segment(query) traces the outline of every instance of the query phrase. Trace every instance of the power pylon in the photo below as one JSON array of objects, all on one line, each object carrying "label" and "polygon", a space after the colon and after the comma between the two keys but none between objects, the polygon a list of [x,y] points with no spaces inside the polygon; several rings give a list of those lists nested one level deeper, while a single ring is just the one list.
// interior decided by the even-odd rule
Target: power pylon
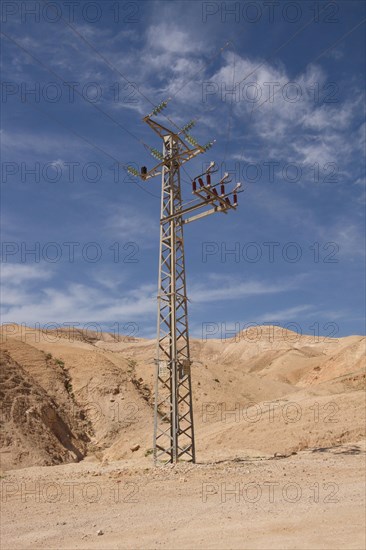
[{"label": "power pylon", "polygon": [[[192,362],[190,357],[185,262],[183,225],[216,212],[226,212],[237,207],[237,195],[240,184],[232,191],[227,194],[225,184],[230,182],[228,173],[214,186],[211,182],[211,175],[218,171],[212,161],[204,173],[198,176],[192,183],[193,201],[183,204],[181,194],[180,167],[199,154],[206,152],[214,143],[211,142],[202,147],[188,132],[194,124],[194,120],[176,131],[169,129],[153,119],[168,103],[164,102],[143,119],[158,135],[163,141],[162,152],[152,147],[150,151],[160,162],[150,170],[143,166],[140,172],[130,166],[129,171],[143,180],[162,174],[158,300],[157,348],[155,389],[154,432],[154,462],[172,463],[185,459],[195,463],[195,447],[191,371]],[[201,210],[198,214],[192,215],[195,210]]]}]

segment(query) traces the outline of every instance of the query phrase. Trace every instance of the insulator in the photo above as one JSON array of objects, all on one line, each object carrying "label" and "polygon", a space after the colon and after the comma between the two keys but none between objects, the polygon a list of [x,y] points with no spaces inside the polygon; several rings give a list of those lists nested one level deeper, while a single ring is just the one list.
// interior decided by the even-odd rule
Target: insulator
[{"label": "insulator", "polygon": [[192,145],[196,146],[198,144],[195,138],[194,139],[191,135],[187,134],[186,135],[186,140]]},{"label": "insulator", "polygon": [[182,132],[186,133],[187,132],[195,125],[195,121],[193,120],[188,123],[182,128]]},{"label": "insulator", "polygon": [[231,205],[229,197],[226,197],[225,200],[228,205]]},{"label": "insulator", "polygon": [[197,184],[195,180],[192,182],[192,187],[194,193],[197,189]]},{"label": "insulator", "polygon": [[162,101],[158,106],[153,109],[153,115],[157,115],[158,114],[167,106],[168,102],[166,101]]},{"label": "insulator", "polygon": [[152,147],[150,149],[151,154],[156,158],[160,160],[163,160],[163,154],[158,150]]},{"label": "insulator", "polygon": [[210,174],[207,174],[206,177],[207,186],[210,186],[211,184],[211,178]]},{"label": "insulator", "polygon": [[133,175],[135,176],[139,176],[139,174],[138,170],[133,167],[127,167],[127,171]]},{"label": "insulator", "polygon": [[198,178],[198,181],[201,187],[204,187],[204,184],[202,178]]},{"label": "insulator", "polygon": [[146,166],[142,166],[141,169],[141,175],[146,175],[147,173],[147,168]]},{"label": "insulator", "polygon": [[152,115],[156,115],[160,113],[167,105],[168,102],[167,101],[163,101],[157,106],[153,109],[152,114]]},{"label": "insulator", "polygon": [[218,193],[215,187],[214,189],[213,187],[212,191],[214,194],[218,196]]},{"label": "insulator", "polygon": [[208,150],[213,146],[214,142],[208,142],[207,144],[203,146],[203,150],[206,152]]},{"label": "insulator", "polygon": [[237,195],[235,192],[233,195],[233,204],[236,205],[237,205]]},{"label": "insulator", "polygon": [[225,195],[225,185],[223,184],[221,184],[221,195]]}]

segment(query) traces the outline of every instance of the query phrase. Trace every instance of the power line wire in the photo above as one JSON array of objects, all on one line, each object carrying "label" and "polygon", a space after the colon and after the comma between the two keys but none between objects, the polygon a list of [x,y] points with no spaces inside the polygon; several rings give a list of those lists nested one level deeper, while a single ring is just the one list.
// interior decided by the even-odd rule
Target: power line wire
[{"label": "power line wire", "polygon": [[[276,54],[292,41],[299,33],[312,23],[315,19],[315,14],[313,18],[312,18],[299,29],[287,40],[272,52],[269,56],[265,57],[263,61],[252,70],[238,83],[239,85],[247,79],[251,75],[264,65],[268,60],[273,58],[275,54]],[[326,2],[325,5],[319,10],[318,15],[327,8],[328,4]]]},{"label": "power line wire", "polygon": [[[125,81],[131,85],[135,84],[112,63],[83,35],[61,15],[61,20],[86,44],[100,57],[109,68],[119,74]],[[230,41],[228,41],[195,73],[190,77],[192,78],[186,80],[179,90],[172,95],[170,99],[174,99],[183,89],[188,84],[220,55],[230,43]],[[137,86],[137,91],[141,96],[154,107],[157,105],[145,94],[141,91],[139,86]],[[181,127],[175,123],[166,113],[161,113],[170,123],[178,129]],[[46,0],[42,1],[46,4]],[[50,6],[55,9],[55,6]],[[199,120],[200,116],[196,119]]]},{"label": "power line wire", "polygon": [[[34,109],[53,120],[68,131],[69,131],[92,147],[105,155],[114,161],[120,166],[124,169],[127,174],[130,175],[128,171],[128,166],[124,164],[120,161],[113,155],[106,151],[101,147],[73,129],[69,127],[62,122],[56,117],[45,111],[41,109],[37,106],[29,103],[26,98],[25,103],[30,107]],[[161,198],[143,187],[138,181],[133,182],[142,190],[150,195],[155,198],[159,199]]]},{"label": "power line wire", "polygon": [[[91,105],[97,110],[103,114],[119,127],[130,135],[135,140],[143,145],[146,145],[141,139],[136,136],[128,129],[119,122],[114,119],[110,114],[106,112],[93,102],[84,96],[81,92],[74,88],[74,91],[85,101]],[[66,80],[40,60],[40,59],[21,45],[20,43],[3,31],[0,31],[2,35],[12,42],[19,48],[32,58],[51,74],[58,78],[63,83],[67,82]]]},{"label": "power line wire", "polygon": [[[329,46],[325,49],[313,59],[305,64],[304,68],[311,63],[315,62],[322,56],[337,45],[340,42],[355,30],[366,22],[366,18],[360,22],[353,27]],[[277,94],[279,90],[277,89],[278,90],[274,91],[273,95],[268,98],[258,105],[254,110],[258,109],[264,104],[272,98]]]}]

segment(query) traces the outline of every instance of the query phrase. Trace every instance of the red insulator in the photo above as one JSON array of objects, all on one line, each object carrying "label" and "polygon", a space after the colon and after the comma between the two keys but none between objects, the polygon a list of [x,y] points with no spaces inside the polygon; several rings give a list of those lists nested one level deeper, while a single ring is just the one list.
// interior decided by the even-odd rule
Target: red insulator
[{"label": "red insulator", "polygon": [[197,188],[197,185],[195,179],[192,183],[192,188],[193,192],[195,192]]},{"label": "red insulator", "polygon": [[233,195],[233,204],[236,205],[237,205],[237,195],[235,192]]},{"label": "red insulator", "polygon": [[201,187],[204,187],[204,184],[202,178],[198,178],[198,181]]},{"label": "red insulator", "polygon": [[218,195],[218,193],[215,187],[214,189],[213,187],[212,191],[217,197]]},{"label": "red insulator", "polygon": [[221,195],[225,195],[225,185],[223,184],[221,184]]},{"label": "red insulator", "polygon": [[207,174],[206,177],[207,186],[210,186],[211,184],[211,175],[209,174]]},{"label": "red insulator", "polygon": [[228,205],[231,205],[229,197],[226,197],[225,200]]}]

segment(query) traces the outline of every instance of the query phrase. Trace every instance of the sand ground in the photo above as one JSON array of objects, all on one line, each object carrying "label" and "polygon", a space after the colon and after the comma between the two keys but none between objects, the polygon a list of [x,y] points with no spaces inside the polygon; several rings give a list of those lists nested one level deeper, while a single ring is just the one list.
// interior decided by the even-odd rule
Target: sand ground
[{"label": "sand ground", "polygon": [[0,385],[1,423],[0,452],[1,550],[20,549],[255,549],[348,550],[365,548],[365,474],[366,470],[365,421],[365,337],[357,336],[335,339],[301,336],[281,329],[264,327],[261,334],[240,333],[239,338],[224,340],[192,340],[194,402],[197,462],[155,468],[152,463],[153,390],[155,344],[152,340],[116,338],[107,334],[47,332],[11,325],[2,329]]},{"label": "sand ground", "polygon": [[230,460],[214,464],[181,465],[154,469],[148,459],[139,464],[116,462],[105,465],[89,462],[48,467],[34,467],[10,471],[1,479],[2,499],[2,549],[48,548],[87,549],[91,548],[116,549],[200,548],[209,549],[235,548],[240,549],[365,549],[365,444],[359,442],[314,452],[304,451],[286,458],[264,459],[247,457],[239,461]]}]

